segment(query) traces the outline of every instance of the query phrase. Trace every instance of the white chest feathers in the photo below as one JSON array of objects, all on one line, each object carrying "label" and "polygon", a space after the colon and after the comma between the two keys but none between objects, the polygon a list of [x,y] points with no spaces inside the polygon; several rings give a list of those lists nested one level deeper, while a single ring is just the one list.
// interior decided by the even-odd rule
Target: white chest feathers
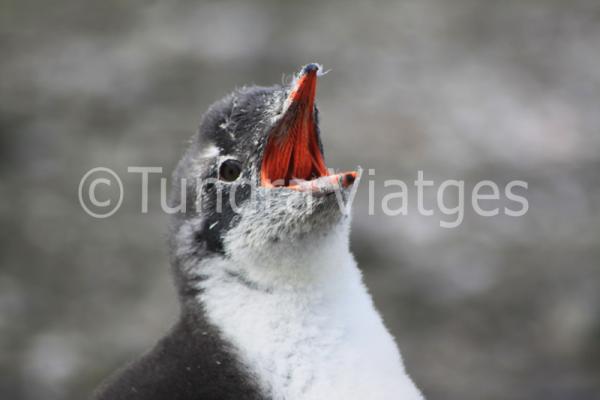
[{"label": "white chest feathers", "polygon": [[334,400],[338,399],[403,400],[422,399],[421,395],[405,371],[398,348],[373,305],[346,243],[324,243],[317,252],[306,252],[301,249],[272,248],[268,255],[246,254],[233,262],[222,259],[208,260],[198,267],[207,278],[200,285],[204,291],[199,297],[210,320],[238,352],[239,356],[270,398],[277,400]]}]

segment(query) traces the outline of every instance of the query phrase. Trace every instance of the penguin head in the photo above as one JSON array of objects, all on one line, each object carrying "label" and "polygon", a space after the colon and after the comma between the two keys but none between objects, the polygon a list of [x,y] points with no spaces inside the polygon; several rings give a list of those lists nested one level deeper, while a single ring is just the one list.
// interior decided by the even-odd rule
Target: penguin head
[{"label": "penguin head", "polygon": [[289,85],[266,87],[245,87],[237,90],[212,105],[202,118],[198,131],[175,171],[172,195],[173,203],[179,203],[182,192],[185,196],[185,211],[174,215],[172,238],[173,255],[177,261],[192,261],[204,257],[216,256],[234,259],[244,257],[250,252],[263,252],[286,247],[291,248],[329,233],[348,218],[342,207],[356,176],[355,172],[336,174],[329,171],[325,164],[315,101],[317,78],[321,67],[316,64],[308,64],[302,68]]}]

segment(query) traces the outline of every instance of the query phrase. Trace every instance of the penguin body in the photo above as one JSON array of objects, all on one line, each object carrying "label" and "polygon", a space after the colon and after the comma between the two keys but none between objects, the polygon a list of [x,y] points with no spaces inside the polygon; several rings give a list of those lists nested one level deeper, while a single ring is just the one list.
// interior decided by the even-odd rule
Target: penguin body
[{"label": "penguin body", "polygon": [[260,393],[258,386],[240,364],[232,350],[221,338],[219,333],[212,325],[208,324],[198,308],[194,307],[194,314],[189,313],[183,316],[170,332],[155,345],[153,349],[136,360],[113,373],[97,390],[93,398],[97,400],[199,400],[203,399],[244,400],[257,400],[266,398]]},{"label": "penguin body", "polygon": [[349,249],[350,217],[342,209],[350,194],[356,173],[332,174],[325,167],[314,99],[318,66],[310,64],[304,67],[289,87],[243,88],[213,105],[204,116],[199,131],[175,172],[173,194],[177,197],[182,189],[186,194],[186,213],[175,214],[171,229],[172,266],[181,301],[181,319],[167,336],[151,351],[113,376],[98,391],[96,399],[194,400],[261,399],[292,400],[342,399],[405,400],[422,399],[421,394],[406,373],[397,347],[375,308]]}]

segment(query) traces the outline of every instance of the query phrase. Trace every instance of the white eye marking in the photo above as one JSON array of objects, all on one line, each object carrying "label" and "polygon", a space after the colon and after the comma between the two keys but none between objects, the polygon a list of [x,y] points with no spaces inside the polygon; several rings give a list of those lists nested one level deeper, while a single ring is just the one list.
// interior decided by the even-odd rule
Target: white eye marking
[{"label": "white eye marking", "polygon": [[220,155],[220,152],[219,148],[214,145],[211,145],[206,148],[203,151],[200,156],[202,158],[212,158]]}]

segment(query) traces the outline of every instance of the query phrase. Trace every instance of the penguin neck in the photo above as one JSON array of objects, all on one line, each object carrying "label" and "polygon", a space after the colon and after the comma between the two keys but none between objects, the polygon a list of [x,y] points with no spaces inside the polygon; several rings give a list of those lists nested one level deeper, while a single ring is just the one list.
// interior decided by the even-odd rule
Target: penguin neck
[{"label": "penguin neck", "polygon": [[[230,257],[215,257],[203,261],[198,267],[203,277],[198,280],[196,300],[210,325],[216,327],[220,336],[235,352],[239,359],[269,398],[304,399],[324,399],[369,398],[374,391],[381,392],[376,398],[396,398],[396,393],[405,393],[407,386],[411,392],[413,386],[404,372],[401,359],[394,341],[385,328],[362,281],[361,275],[348,248],[348,227],[341,224],[326,234],[306,238],[290,244],[275,243],[267,250],[247,249],[234,254]],[[356,364],[365,368],[358,371]]]},{"label": "penguin neck", "polygon": [[355,266],[353,258],[349,250],[349,222],[344,221],[325,231],[318,232],[313,235],[305,235],[294,240],[273,242],[265,246],[256,247],[248,246],[237,246],[235,251],[226,259],[222,260],[220,267],[226,274],[236,276],[267,291],[275,291],[283,289],[303,290],[309,288],[325,288],[329,285],[334,284],[351,268]]},{"label": "penguin neck", "polygon": [[201,219],[190,220],[174,229],[172,240],[174,276],[179,291],[183,314],[204,313],[206,296],[210,296],[214,289],[231,291],[234,295],[238,291],[250,290],[258,295],[263,294],[293,292],[294,297],[303,292],[331,294],[338,292],[345,284],[356,288],[356,282],[360,283],[362,278],[349,248],[350,217],[345,217],[325,229],[318,229],[283,240],[270,240],[254,245],[257,241],[248,239],[248,235],[238,232],[230,232],[225,248],[225,253],[204,253],[199,259],[194,234],[203,223]]}]

